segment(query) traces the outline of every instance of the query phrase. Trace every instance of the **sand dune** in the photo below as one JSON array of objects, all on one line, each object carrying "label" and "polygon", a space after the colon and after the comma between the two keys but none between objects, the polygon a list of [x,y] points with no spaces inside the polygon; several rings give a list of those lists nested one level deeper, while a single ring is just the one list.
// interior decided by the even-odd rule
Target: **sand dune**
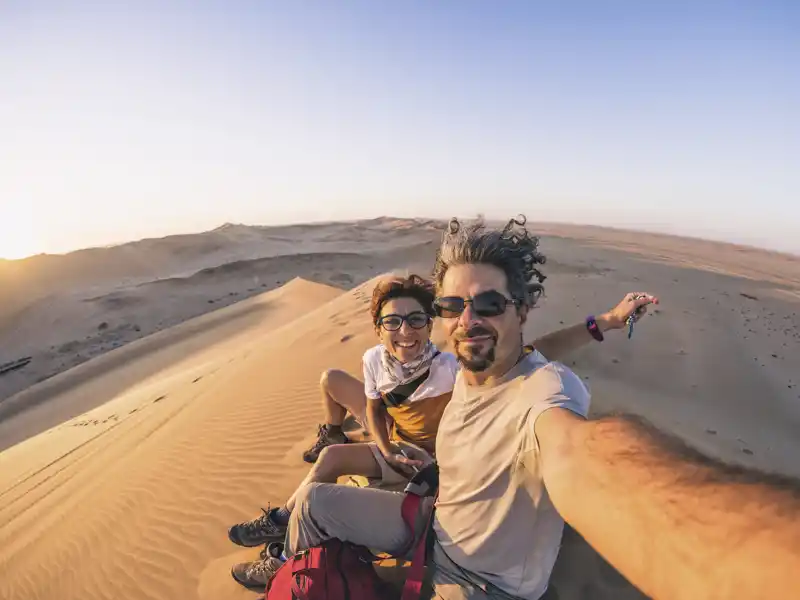
[{"label": "sand dune", "polygon": [[[314,386],[327,343],[315,351],[300,353],[308,344],[313,324],[327,326],[330,318],[342,318],[341,328],[349,325],[351,307],[326,303],[337,290],[297,281],[268,299],[275,305],[261,325],[248,329],[249,345],[234,337],[214,347],[214,355],[199,353],[154,379],[135,386],[95,410],[0,454],[0,532],[0,569],[5,575],[0,584],[3,598],[37,598],[57,592],[64,598],[176,598],[196,595],[197,577],[211,556],[231,551],[224,533],[226,523],[259,501],[288,490],[296,455],[286,451],[309,431],[307,424],[316,411]],[[285,325],[301,314],[313,314],[318,305],[324,307],[304,330]],[[299,378],[266,376],[277,365],[297,373]],[[298,360],[286,362],[286,355],[294,351]],[[40,566],[49,565],[45,576]],[[289,403],[294,409],[280,411]]]},{"label": "sand dune", "polygon": [[[320,414],[316,389],[321,370],[335,366],[356,372],[362,352],[376,341],[366,314],[372,276],[363,249],[355,259],[346,253],[328,258],[286,260],[283,286],[181,323],[102,355],[0,403],[0,442],[6,447],[38,430],[43,432],[0,452],[0,598],[9,600],[57,597],[68,599],[244,599],[256,597],[235,585],[227,571],[231,563],[258,554],[232,546],[225,535],[228,524],[253,516],[260,505],[282,501],[306,472],[299,453],[313,437]],[[745,262],[725,245],[684,260],[682,241],[674,241],[679,260],[668,262],[668,250],[637,237],[637,252],[625,251],[618,241],[557,235],[545,237],[547,296],[530,317],[528,339],[613,305],[625,291],[643,289],[659,293],[663,306],[639,324],[632,340],[619,335],[577,353],[569,363],[593,390],[593,413],[619,408],[643,414],[707,451],[730,460],[800,476],[800,379],[800,283],[780,255],[771,262],[756,250],[758,267],[734,276]],[[643,597],[569,530],[553,577],[563,599],[633,599]],[[403,226],[383,220],[364,226],[370,236],[387,238],[368,247],[372,255],[389,247],[384,261],[430,268],[433,247],[422,240],[406,241]],[[276,262],[254,262],[221,267],[182,280],[139,286],[148,301],[162,298],[159,286],[203,290],[205,278],[224,290],[239,281],[237,274],[272,268]],[[336,287],[290,278],[291,271],[308,268],[324,277],[347,273],[353,282],[339,281]],[[126,305],[132,287],[124,293],[107,291],[90,296],[93,305]],[[332,227],[315,230],[315,238],[341,233]]]},{"label": "sand dune", "polygon": [[653,233],[644,234],[636,231],[593,226],[547,223],[537,224],[537,229],[542,235],[563,237],[607,249],[614,248],[669,264],[679,264],[695,269],[726,274],[793,287],[800,285],[800,260],[794,255],[736,244],[729,244],[695,238]]},{"label": "sand dune", "polygon": [[[0,286],[0,364],[28,355],[33,359],[24,369],[0,376],[0,401],[30,386],[119,347],[202,314],[276,288],[297,276],[347,289],[381,273],[417,261],[429,264],[438,232],[423,227],[419,230],[382,219],[356,226],[340,224],[270,228],[231,226],[192,236],[172,236],[159,240],[146,240],[112,248],[82,251],[59,257],[34,257],[15,266],[25,278],[16,277],[10,287]],[[0,263],[0,280],[11,279]],[[395,225],[404,227],[397,235],[387,235]],[[137,269],[142,265],[150,265],[147,273]]]},{"label": "sand dune", "polygon": [[193,319],[129,344],[29,388],[0,403],[0,450],[65,421],[107,401],[150,379],[169,377],[172,372],[185,370],[187,362],[198,363],[206,360],[219,361],[219,352],[231,347],[243,350],[259,342],[260,332],[314,307],[320,298],[341,293],[339,289],[322,287],[328,295],[317,290],[307,299],[304,294],[306,283],[294,280],[279,289],[257,296]]},{"label": "sand dune", "polygon": [[[63,255],[40,255],[20,260],[0,260],[0,316],[13,312],[31,301],[68,288],[103,288],[134,284],[163,278],[188,276],[203,268],[244,260],[294,254],[302,247],[302,252],[360,252],[362,242],[385,244],[386,232],[397,230],[405,233],[406,240],[426,241],[432,228],[432,221],[383,217],[369,221],[307,224],[263,227],[228,223],[208,232],[140,240],[111,247],[80,250]],[[391,241],[403,243],[400,238],[393,237]]]}]

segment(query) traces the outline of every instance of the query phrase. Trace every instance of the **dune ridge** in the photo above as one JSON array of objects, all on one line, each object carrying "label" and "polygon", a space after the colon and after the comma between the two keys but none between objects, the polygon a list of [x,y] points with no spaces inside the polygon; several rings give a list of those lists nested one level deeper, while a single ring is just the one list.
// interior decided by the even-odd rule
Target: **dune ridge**
[{"label": "dune ridge", "polygon": [[[225,244],[218,239],[220,231],[135,242],[118,247],[81,251],[62,256],[35,257],[16,266],[18,277],[9,277],[0,264],[0,364],[30,355],[32,361],[22,369],[0,375],[0,402],[32,385],[131,342],[190,319],[279,287],[296,276],[347,289],[381,273],[415,261],[430,262],[434,240],[439,234],[436,230],[409,226],[392,233],[398,223],[383,221],[346,226],[341,224],[271,228],[223,226]],[[290,236],[299,231],[298,238],[276,236],[275,230]],[[137,271],[137,265],[149,265],[147,273]],[[205,252],[210,245],[220,251]]]},{"label": "dune ridge", "polygon": [[[75,430],[87,430],[73,420],[40,437],[46,437],[49,449],[59,445],[63,454],[34,471],[13,474],[5,467],[27,453],[23,443],[1,454],[3,467],[0,518],[0,571],[11,575],[3,579],[4,597],[42,597],[56,592],[70,598],[136,597],[141,598],[175,598],[194,594],[198,572],[208,559],[207,549],[228,550],[224,524],[235,518],[238,506],[256,509],[259,499],[275,495],[269,481],[287,476],[286,451],[304,435],[302,424],[318,412],[315,384],[324,359],[324,346],[303,353],[302,362],[308,367],[297,373],[298,381],[272,381],[259,377],[267,364],[286,364],[287,352],[297,352],[297,345],[308,346],[306,337],[321,321],[339,317],[343,327],[349,325],[349,314],[330,302],[331,290],[303,282],[284,294],[292,301],[275,312],[260,349],[217,351],[224,364],[202,364],[189,370],[154,400],[152,394],[128,394],[93,410],[82,419],[92,422],[118,415],[112,422],[87,427],[101,430],[85,439],[75,439]],[[289,394],[296,404],[291,411],[275,411],[269,418],[253,417],[266,408],[278,409]],[[301,328],[291,325],[294,316],[312,322]],[[50,565],[47,577],[39,577],[42,563]],[[71,575],[81,572],[80,581]]]}]

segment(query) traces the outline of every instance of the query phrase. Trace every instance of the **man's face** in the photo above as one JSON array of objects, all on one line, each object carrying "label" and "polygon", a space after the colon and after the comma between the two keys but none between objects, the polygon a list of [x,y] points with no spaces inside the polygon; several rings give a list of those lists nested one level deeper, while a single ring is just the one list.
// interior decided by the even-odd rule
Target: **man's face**
[{"label": "man's face", "polygon": [[[522,313],[514,304],[508,303],[503,313],[495,316],[481,315],[472,302],[467,302],[462,313],[452,317],[442,316],[441,321],[450,339],[457,357],[466,370],[495,377],[504,373],[494,373],[499,368],[504,372],[516,363],[521,351],[521,333],[524,320]],[[500,307],[511,298],[504,272],[495,266],[483,264],[453,266],[447,270],[438,294],[439,298],[455,297],[470,300],[482,294],[492,293],[501,294],[504,298],[498,298]]]}]

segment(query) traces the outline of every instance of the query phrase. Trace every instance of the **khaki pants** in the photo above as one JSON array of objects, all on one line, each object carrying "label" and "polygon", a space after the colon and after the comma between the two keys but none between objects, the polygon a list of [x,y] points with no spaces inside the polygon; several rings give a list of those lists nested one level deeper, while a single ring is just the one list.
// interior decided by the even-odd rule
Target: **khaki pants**
[{"label": "khaki pants", "polygon": [[[286,554],[290,555],[307,548],[313,547],[330,538],[335,538],[368,547],[374,551],[396,554],[408,545],[410,534],[401,516],[402,493],[323,483],[310,483],[298,493],[295,508],[291,516],[286,538]],[[519,600],[476,576],[462,569],[450,560],[438,544],[434,542],[434,552],[428,563],[432,572],[433,598],[440,600]],[[426,498],[416,522],[414,536],[416,541],[426,532],[426,526],[433,502],[433,498]],[[551,600],[550,591],[541,600]]]}]

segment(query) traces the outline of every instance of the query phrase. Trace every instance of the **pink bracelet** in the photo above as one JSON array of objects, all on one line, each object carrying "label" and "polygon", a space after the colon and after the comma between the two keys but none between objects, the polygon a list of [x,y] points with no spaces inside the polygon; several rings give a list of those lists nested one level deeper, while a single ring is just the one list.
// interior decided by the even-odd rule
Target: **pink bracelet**
[{"label": "pink bracelet", "polygon": [[599,342],[601,342],[604,340],[604,336],[597,323],[594,316],[589,316],[586,320],[586,325],[587,329],[593,338]]}]

